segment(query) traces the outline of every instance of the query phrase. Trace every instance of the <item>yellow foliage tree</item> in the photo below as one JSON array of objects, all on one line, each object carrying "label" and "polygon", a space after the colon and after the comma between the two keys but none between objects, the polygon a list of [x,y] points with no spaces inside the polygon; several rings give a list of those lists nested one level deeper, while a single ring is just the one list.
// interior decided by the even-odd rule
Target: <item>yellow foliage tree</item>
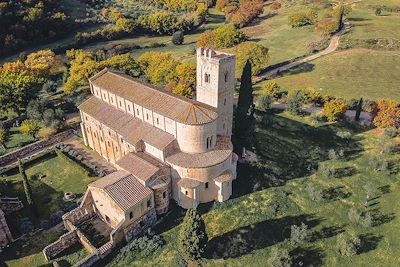
[{"label": "yellow foliage tree", "polygon": [[173,58],[171,53],[167,52],[146,52],[139,57],[138,60],[139,65],[148,79],[149,79],[152,84],[159,86],[165,85],[169,81],[173,80],[175,70],[179,63]]},{"label": "yellow foliage tree", "polygon": [[385,99],[377,101],[377,113],[373,121],[373,122],[376,127],[383,128],[399,128],[400,126],[400,108],[397,103],[393,100],[388,99]]},{"label": "yellow foliage tree", "polygon": [[34,137],[36,133],[37,133],[39,129],[39,125],[38,125],[37,121],[33,120],[26,120],[22,122],[19,129],[21,133],[25,135]]},{"label": "yellow foliage tree", "polygon": [[26,61],[24,63],[28,69],[30,69],[31,73],[38,76],[43,77],[45,77],[49,75],[51,70],[54,65],[55,61],[55,53],[48,49],[46,50],[41,50],[37,52],[29,54],[27,57]]},{"label": "yellow foliage tree", "polygon": [[191,87],[184,83],[177,83],[172,89],[172,93],[183,96],[189,98],[193,97],[192,96],[193,90]]},{"label": "yellow foliage tree", "polygon": [[323,111],[323,115],[327,120],[331,122],[336,121],[342,118],[343,118],[344,115],[347,109],[347,105],[343,100],[339,99],[334,99],[330,101],[325,103],[324,106]]},{"label": "yellow foliage tree", "polygon": [[241,73],[243,68],[247,61],[250,61],[252,68],[252,75],[257,75],[268,66],[269,58],[269,52],[268,48],[262,45],[258,44],[254,42],[243,42],[235,47],[234,52],[236,55],[236,74],[238,77]]}]

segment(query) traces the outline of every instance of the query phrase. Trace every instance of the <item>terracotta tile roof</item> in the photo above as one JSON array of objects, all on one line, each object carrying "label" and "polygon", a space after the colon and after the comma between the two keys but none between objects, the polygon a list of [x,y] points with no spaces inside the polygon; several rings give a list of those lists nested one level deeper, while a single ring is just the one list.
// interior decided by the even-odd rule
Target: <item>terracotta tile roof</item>
[{"label": "terracotta tile roof", "polygon": [[80,105],[79,109],[83,112],[94,118],[115,131],[119,134],[130,144],[134,145],[141,140],[161,150],[170,144],[175,140],[174,136],[157,128],[114,107],[101,100],[93,96]]},{"label": "terracotta tile roof", "polygon": [[227,170],[220,175],[214,179],[214,181],[219,182],[225,182],[233,180],[233,176],[232,171],[228,170]]},{"label": "terracotta tile roof", "polygon": [[160,168],[156,166],[135,154],[136,153],[129,153],[123,157],[119,160],[118,160],[116,164],[121,168],[133,175],[136,178],[144,182],[144,184],[156,174],[160,169]]},{"label": "terracotta tile roof", "polygon": [[177,185],[183,188],[190,189],[192,189],[197,187],[201,184],[200,183],[199,181],[187,178],[182,178],[184,179],[179,180],[177,184],[179,184]]},{"label": "terracotta tile roof", "polygon": [[167,163],[178,166],[188,168],[202,168],[206,167],[213,166],[222,162],[232,155],[233,148],[232,144],[230,140],[220,138],[217,140],[217,144],[214,149],[204,153],[191,154],[180,151],[167,157],[166,160]]},{"label": "terracotta tile roof", "polygon": [[208,105],[179,96],[162,90],[126,75],[115,71],[108,70],[104,70],[89,79],[92,84],[139,105],[178,122],[191,125],[203,124],[208,123],[216,119],[218,115],[216,109]]},{"label": "terracotta tile roof", "polygon": [[153,192],[149,188],[144,186],[132,175],[124,171],[117,171],[106,176],[90,184],[89,183],[89,187],[94,187],[98,188],[103,189],[106,194],[124,211],[128,210],[150,196]]}]

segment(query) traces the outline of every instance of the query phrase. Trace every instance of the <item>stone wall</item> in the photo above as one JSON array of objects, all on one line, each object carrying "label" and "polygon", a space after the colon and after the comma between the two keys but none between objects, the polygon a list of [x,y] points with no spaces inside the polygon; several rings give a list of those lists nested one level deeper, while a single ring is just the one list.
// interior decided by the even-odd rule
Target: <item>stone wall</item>
[{"label": "stone wall", "polygon": [[72,266],[73,267],[89,267],[91,266],[101,258],[96,254],[92,254],[88,256]]},{"label": "stone wall", "polygon": [[55,144],[63,141],[73,134],[73,130],[69,128],[69,130],[64,131],[53,136],[45,140],[42,140],[26,146],[18,150],[9,153],[1,157],[0,158],[0,167],[3,167],[16,162],[20,157],[21,159],[30,155],[38,152],[46,148]]},{"label": "stone wall", "polygon": [[9,229],[6,221],[4,212],[0,209],[0,248],[7,246],[7,245],[13,241],[13,238]]},{"label": "stone wall", "polygon": [[80,241],[79,240],[76,230],[75,231],[71,231],[61,236],[58,240],[44,248],[43,252],[46,260],[48,261],[53,259],[60,253],[74,244]]},{"label": "stone wall", "polygon": [[124,230],[126,241],[129,242],[134,239],[144,234],[150,227],[154,225],[157,220],[157,216],[154,208],[147,213],[143,216],[125,228]]}]

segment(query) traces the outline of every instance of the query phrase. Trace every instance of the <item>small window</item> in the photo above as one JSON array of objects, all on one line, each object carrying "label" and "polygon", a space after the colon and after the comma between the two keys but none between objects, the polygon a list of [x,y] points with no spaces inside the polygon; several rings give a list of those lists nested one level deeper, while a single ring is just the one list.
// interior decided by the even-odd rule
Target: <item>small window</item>
[{"label": "small window", "polygon": [[110,98],[111,103],[113,103],[113,98]]},{"label": "small window", "polygon": [[103,141],[103,139],[100,135],[100,139],[102,143]]},{"label": "small window", "polygon": [[149,114],[147,112],[146,117],[146,119],[149,120]]},{"label": "small window", "polygon": [[206,182],[205,184],[205,188],[208,189],[209,187],[209,182]]},{"label": "small window", "polygon": [[140,115],[139,109],[137,109],[137,114]]},{"label": "small window", "polygon": [[88,121],[88,117],[86,116],[85,115],[85,120]]},{"label": "small window", "polygon": [[119,102],[120,106],[122,106],[122,102],[120,100]]},{"label": "small window", "polygon": [[109,140],[108,142],[108,146],[111,146],[111,144]]},{"label": "small window", "polygon": [[112,132],[108,131],[108,135],[111,135],[111,133]]},{"label": "small window", "polygon": [[130,113],[130,106],[128,104],[127,108]]},{"label": "small window", "polygon": [[147,207],[149,208],[151,206],[151,202],[150,198],[147,202]]},{"label": "small window", "polygon": [[188,195],[188,191],[186,189],[185,194],[186,195]]},{"label": "small window", "polygon": [[226,104],[226,97],[224,100],[224,107]]},{"label": "small window", "polygon": [[123,143],[124,143],[124,141],[121,137],[120,139],[120,142]]},{"label": "small window", "polygon": [[206,72],[205,77],[205,82],[208,83],[210,82],[210,74],[207,74]]},{"label": "small window", "polygon": [[228,72],[225,72],[224,76],[225,82],[228,82]]},{"label": "small window", "polygon": [[156,118],[156,122],[158,126],[159,124],[159,118]]},{"label": "small window", "polygon": [[94,137],[97,137],[95,131],[94,133]]},{"label": "small window", "polygon": [[133,217],[133,212],[130,212],[129,214],[129,218],[132,219]]},{"label": "small window", "polygon": [[115,147],[115,151],[118,152],[118,147]]},{"label": "small window", "polygon": [[225,123],[223,123],[223,129],[225,129]]},{"label": "small window", "polygon": [[165,200],[166,196],[166,192],[163,192],[163,197]]}]

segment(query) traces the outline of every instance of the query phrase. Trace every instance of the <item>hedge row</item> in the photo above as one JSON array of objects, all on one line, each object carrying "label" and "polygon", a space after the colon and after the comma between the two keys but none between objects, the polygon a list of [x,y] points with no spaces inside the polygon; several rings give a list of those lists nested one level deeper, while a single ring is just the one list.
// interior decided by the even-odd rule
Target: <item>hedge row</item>
[{"label": "hedge row", "polygon": [[55,150],[58,156],[65,158],[79,164],[81,166],[90,174],[92,174],[96,176],[101,177],[105,176],[105,171],[100,169],[94,164],[84,159],[83,156],[71,147],[65,144],[61,143],[60,143],[55,146]]}]

